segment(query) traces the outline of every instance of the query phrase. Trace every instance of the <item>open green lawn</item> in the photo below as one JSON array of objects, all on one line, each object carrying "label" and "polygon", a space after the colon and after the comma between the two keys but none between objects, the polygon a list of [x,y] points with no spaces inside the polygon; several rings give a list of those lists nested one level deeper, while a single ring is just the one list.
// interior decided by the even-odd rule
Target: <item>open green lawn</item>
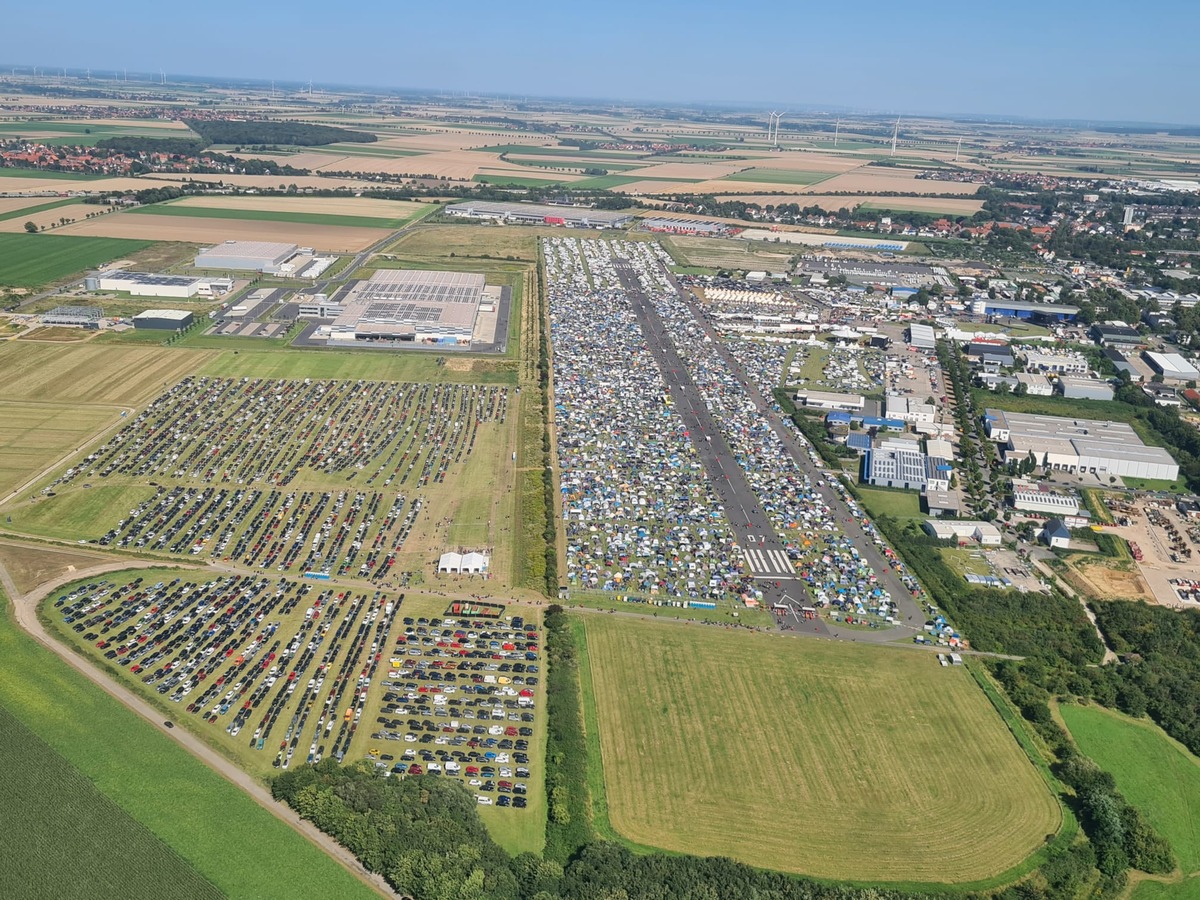
[{"label": "open green lawn", "polygon": [[0,420],[5,424],[0,433],[0,494],[4,494],[78,446],[89,436],[119,419],[119,411],[112,407],[0,400]]},{"label": "open green lawn", "polygon": [[130,210],[129,214],[163,215],[238,220],[281,222],[334,226],[366,227],[396,230],[409,223],[414,217],[385,218],[368,216],[353,216],[278,210],[260,210],[187,206],[169,203],[144,206]]},{"label": "open green lawn", "polygon": [[502,362],[476,358],[469,369],[438,366],[436,354],[418,351],[360,351],[285,349],[251,349],[247,350],[224,350],[199,370],[203,375],[272,378],[358,379],[403,381],[479,383],[484,382],[511,383],[515,382],[515,371],[501,366]]},{"label": "open green lawn", "polygon": [[1152,886],[1148,883],[1137,891],[1136,898],[1151,897],[1192,898],[1200,896],[1200,761],[1148,720],[1135,720],[1096,706],[1070,705],[1061,705],[1060,711],[1079,749],[1114,776],[1118,788],[1130,803],[1138,808],[1170,843],[1185,881],[1181,884]]},{"label": "open green lawn", "polygon": [[747,170],[727,175],[717,180],[727,181],[798,185],[806,185],[815,184],[833,177],[833,173],[810,172],[784,169],[768,168],[751,168]]},{"label": "open green lawn", "polygon": [[875,488],[860,485],[856,488],[866,509],[872,516],[887,515],[900,519],[918,518],[923,516],[920,509],[920,498],[918,492],[897,489]]},{"label": "open green lawn", "polygon": [[[155,864],[161,877],[175,879],[183,896],[206,896],[201,879],[206,879],[227,896],[291,899],[301,884],[307,896],[363,898],[377,895],[303,837],[138,716],[118,703],[16,628],[5,598],[0,599],[0,705],[81,774],[81,779],[120,808],[103,811],[110,824],[80,837],[95,843],[84,852],[46,856],[57,833],[52,827],[62,814],[85,816],[81,805],[56,808],[40,797],[41,810],[25,808],[27,826],[45,837],[31,866],[51,868],[40,876],[48,884],[89,874],[80,861],[103,854],[110,858],[109,871],[120,871],[124,865]],[[15,798],[5,793],[5,862],[0,864],[0,883],[14,877],[13,840],[29,841],[13,833]],[[148,835],[135,837],[136,828],[117,816],[122,812],[175,852],[199,875],[191,879],[184,864],[168,868],[169,856],[155,849]],[[131,885],[124,892],[107,895],[94,887],[62,892],[48,890],[23,896],[135,896]],[[3,891],[5,897],[22,896]]]},{"label": "open green lawn", "polygon": [[931,654],[881,647],[797,639],[741,630],[590,615],[584,618],[591,684],[585,684],[585,708],[592,706],[602,755],[604,787],[612,829],[634,843],[680,852],[727,855],[754,865],[834,879],[880,882],[964,883],[994,878],[1023,864],[1064,821],[1057,801],[966,668],[941,668]]},{"label": "open green lawn", "polygon": [[54,497],[38,496],[36,502],[31,503],[27,497],[18,497],[4,511],[4,528],[24,534],[74,540],[95,540],[102,536],[131,509],[154,495],[154,489],[148,486],[115,485],[101,484],[91,488],[73,487],[68,490],[59,490]]},{"label": "open green lawn", "polygon": [[960,575],[969,574],[984,576],[990,574],[990,570],[982,550],[963,548],[941,548],[939,552],[950,568]]},{"label": "open green lawn", "polygon": [[151,900],[162,898],[217,898],[225,896],[174,851],[99,790],[70,763],[0,705],[0,766],[5,774],[5,862],[0,867],[0,894],[9,899],[77,896],[143,898]]},{"label": "open green lawn", "polygon": [[86,237],[17,233],[0,233],[0,285],[30,288],[50,284],[151,246],[152,242],[146,241],[98,237]]}]

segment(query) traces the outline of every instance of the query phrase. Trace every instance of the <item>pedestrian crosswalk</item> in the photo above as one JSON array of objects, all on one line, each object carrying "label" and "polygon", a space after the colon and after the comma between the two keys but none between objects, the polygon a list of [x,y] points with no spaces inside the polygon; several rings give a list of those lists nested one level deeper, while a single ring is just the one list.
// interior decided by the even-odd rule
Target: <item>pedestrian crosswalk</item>
[{"label": "pedestrian crosswalk", "polygon": [[744,552],[751,574],[757,577],[777,577],[781,575],[794,576],[795,571],[787,555],[783,550],[775,549],[763,549],[745,548]]}]

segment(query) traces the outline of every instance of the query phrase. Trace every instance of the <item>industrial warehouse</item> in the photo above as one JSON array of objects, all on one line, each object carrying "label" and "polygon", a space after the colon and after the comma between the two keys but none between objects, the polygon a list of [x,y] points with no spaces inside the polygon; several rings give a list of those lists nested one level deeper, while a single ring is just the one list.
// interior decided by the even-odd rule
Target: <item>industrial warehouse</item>
[{"label": "industrial warehouse", "polygon": [[124,292],[139,297],[155,297],[181,299],[190,299],[197,296],[206,298],[231,290],[233,281],[226,278],[206,278],[114,270],[95,274],[85,279],[85,289],[89,291],[109,291]]},{"label": "industrial warehouse", "polygon": [[469,345],[473,337],[477,318],[482,308],[494,313],[499,297],[499,288],[486,288],[483,274],[413,270],[379,270],[368,280],[359,282],[338,302],[325,307],[337,315],[327,332],[328,342],[346,344],[358,342],[393,343],[425,343]]},{"label": "industrial warehouse", "polygon": [[145,311],[134,316],[132,321],[136,329],[165,330],[177,331],[190,327],[193,323],[194,317],[192,312],[180,310],[158,309],[154,309]]},{"label": "industrial warehouse", "polygon": [[515,202],[481,202],[471,201],[445,206],[444,213],[449,216],[478,219],[487,219],[514,224],[539,224],[581,228],[621,228],[635,218],[628,213],[582,208],[519,203]]},{"label": "industrial warehouse", "polygon": [[1032,453],[1037,463],[1048,470],[1164,480],[1172,481],[1179,477],[1179,466],[1165,449],[1145,445],[1131,426],[1125,423],[1015,413],[990,408],[985,411],[985,421],[988,437],[1002,445],[1005,459],[1025,460]]},{"label": "industrial warehouse", "polygon": [[298,253],[297,244],[255,241],[239,241],[231,240],[202,250],[195,258],[194,267],[200,269],[214,269],[247,271],[269,273],[279,273],[286,262]]}]

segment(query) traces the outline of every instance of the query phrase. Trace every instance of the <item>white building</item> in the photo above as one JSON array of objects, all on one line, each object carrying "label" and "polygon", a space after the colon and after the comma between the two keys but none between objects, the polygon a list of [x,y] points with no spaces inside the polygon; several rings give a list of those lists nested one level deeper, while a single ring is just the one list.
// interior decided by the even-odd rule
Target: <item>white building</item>
[{"label": "white building", "polygon": [[936,348],[936,339],[935,332],[932,326],[922,324],[914,323],[909,326],[909,344],[919,349],[932,350]]},{"label": "white building", "polygon": [[1177,353],[1160,353],[1148,351],[1142,353],[1144,358],[1154,371],[1162,376],[1164,383],[1182,384],[1192,381],[1200,381],[1200,373],[1194,364]]},{"label": "white building", "polygon": [[980,521],[929,519],[922,526],[927,533],[940,540],[952,540],[962,543],[968,540],[974,540],[982,546],[1000,546],[1002,535],[998,528],[990,523]]},{"label": "white building", "polygon": [[838,410],[861,413],[865,407],[865,397],[861,395],[854,395],[819,391],[799,390],[794,397],[795,401],[806,407],[830,410]]},{"label": "white building", "polygon": [[297,244],[260,241],[230,241],[207,248],[195,257],[194,266],[199,269],[220,269],[272,273],[278,273],[285,262],[297,253]]},{"label": "white building", "polygon": [[438,572],[442,574],[487,574],[490,560],[488,555],[477,552],[470,552],[463,554],[452,552],[446,552],[439,557]]},{"label": "white building", "polygon": [[128,293],[138,297],[189,299],[202,293],[202,288],[207,288],[206,293],[211,296],[212,290],[210,280],[189,276],[179,276],[115,270],[101,273],[85,279],[85,288],[90,291],[111,291]]},{"label": "white building", "polygon": [[1090,365],[1086,357],[1081,354],[1064,352],[1051,352],[1019,347],[1018,351],[1024,360],[1027,369],[1060,374],[1077,374],[1086,375],[1090,370]]},{"label": "white building", "polygon": [[1079,514],[1081,501],[1079,496],[1073,492],[1055,490],[1048,485],[1023,479],[1013,479],[1014,506],[1017,510],[1041,513],[1062,517],[1067,516],[1075,516]]},{"label": "white building", "polygon": [[885,417],[901,420],[912,424],[933,422],[936,415],[936,407],[920,399],[899,394],[889,393],[885,395]]},{"label": "white building", "polygon": [[1048,378],[1044,375],[1033,373],[1023,373],[1016,373],[1014,377],[1018,384],[1023,384],[1026,389],[1026,393],[1031,396],[1051,396],[1054,388]]},{"label": "white building", "polygon": [[1071,376],[1060,376],[1056,386],[1065,399],[1082,399],[1108,401],[1114,399],[1114,390],[1109,383],[1097,379]]}]

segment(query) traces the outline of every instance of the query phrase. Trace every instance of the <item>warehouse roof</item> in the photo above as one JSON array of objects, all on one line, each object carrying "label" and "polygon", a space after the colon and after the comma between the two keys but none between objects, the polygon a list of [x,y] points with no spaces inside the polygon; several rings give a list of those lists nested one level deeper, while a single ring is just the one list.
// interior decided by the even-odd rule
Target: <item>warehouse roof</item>
[{"label": "warehouse roof", "polygon": [[191,311],[166,309],[150,309],[137,314],[133,318],[135,322],[139,319],[160,319],[182,321],[193,315]]},{"label": "warehouse roof", "polygon": [[1166,377],[1184,380],[1193,380],[1200,379],[1200,374],[1195,365],[1177,353],[1160,353],[1147,351],[1143,355],[1152,366]]}]

